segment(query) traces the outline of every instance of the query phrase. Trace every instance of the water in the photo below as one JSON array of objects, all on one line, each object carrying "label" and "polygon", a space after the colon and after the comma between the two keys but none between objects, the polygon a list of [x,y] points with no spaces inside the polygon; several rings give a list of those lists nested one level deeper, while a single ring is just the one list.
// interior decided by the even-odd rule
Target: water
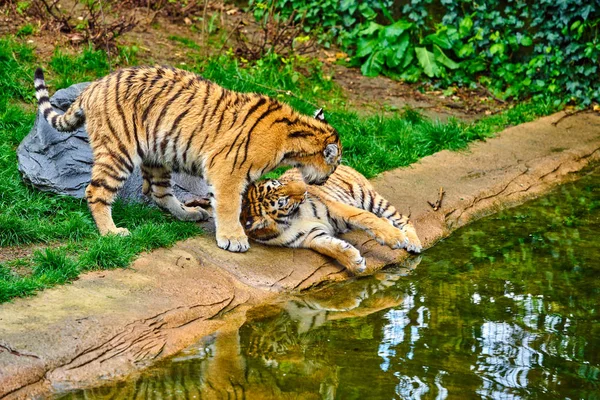
[{"label": "water", "polygon": [[463,229],[414,260],[418,267],[407,275],[393,268],[372,277],[334,284],[308,294],[253,310],[248,321],[236,330],[213,335],[134,380],[100,388],[68,394],[66,398],[138,398],[355,399],[444,399],[448,398],[533,399],[600,399],[600,175],[598,171],[575,183],[562,186],[546,197],[475,223]]}]

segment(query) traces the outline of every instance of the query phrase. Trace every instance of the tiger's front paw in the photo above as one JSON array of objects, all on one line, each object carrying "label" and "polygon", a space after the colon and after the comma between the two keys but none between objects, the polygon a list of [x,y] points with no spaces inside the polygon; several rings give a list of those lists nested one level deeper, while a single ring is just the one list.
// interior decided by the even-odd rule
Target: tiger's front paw
[{"label": "tiger's front paw", "polygon": [[245,252],[250,248],[247,236],[230,237],[222,236],[217,235],[217,244],[219,248],[233,252]]},{"label": "tiger's front paw", "polygon": [[422,245],[420,240],[414,231],[412,232],[408,231],[410,232],[406,232],[406,237],[405,246],[406,250],[411,251],[409,252],[420,253],[422,250]]},{"label": "tiger's front paw", "polygon": [[105,235],[125,236],[129,236],[130,235],[130,231],[126,228],[119,228],[117,227],[107,232],[106,231]]},{"label": "tiger's front paw", "polygon": [[381,228],[372,233],[378,243],[382,245],[386,245],[393,249],[397,249],[406,248],[407,243],[408,239],[403,231],[390,224]]},{"label": "tiger's front paw", "polygon": [[366,260],[365,258],[361,256],[360,258],[355,260],[354,264],[355,266],[352,272],[355,274],[360,274],[366,271]]},{"label": "tiger's front paw", "polygon": [[363,273],[366,269],[366,261],[365,259],[356,248],[347,243],[344,244],[342,256],[337,259],[353,274],[359,274]]}]

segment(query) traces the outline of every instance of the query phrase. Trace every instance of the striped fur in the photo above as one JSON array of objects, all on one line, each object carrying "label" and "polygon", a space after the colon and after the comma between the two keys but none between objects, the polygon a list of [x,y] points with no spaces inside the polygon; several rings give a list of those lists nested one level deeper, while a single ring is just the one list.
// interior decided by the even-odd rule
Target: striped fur
[{"label": "striped fur", "polygon": [[298,248],[309,248],[334,258],[351,271],[357,273],[363,272],[366,267],[364,259],[358,250],[344,240],[338,239],[335,235],[355,228],[364,230],[381,244],[385,244],[392,248],[404,248],[413,252],[420,252],[422,247],[414,228],[407,217],[400,214],[387,200],[377,193],[369,181],[358,172],[347,166],[339,166],[323,186],[305,185],[297,169],[288,170],[279,180],[268,180],[256,182],[250,186],[244,200],[241,219],[247,233],[252,239],[267,244]]},{"label": "striped fur", "polygon": [[173,170],[205,178],[209,186],[215,218],[217,243],[223,249],[242,252],[248,249],[248,240],[239,221],[243,193],[248,185],[262,175],[281,165],[298,166],[306,182],[322,184],[340,163],[341,146],[337,132],[322,119],[322,113],[310,117],[299,114],[288,105],[262,95],[239,93],[225,89],[190,72],[167,67],[154,66],[121,69],[88,85],[63,116],[52,109],[41,69],[36,70],[35,86],[41,115],[58,131],[71,131],[85,123],[94,156],[91,181],[86,190],[86,197],[92,214],[101,234],[128,234],[127,228],[116,228],[111,215],[111,205],[118,191],[136,167],[141,167],[144,182],[142,190],[160,206],[182,220],[203,220],[209,218],[209,213],[198,207],[186,207],[173,195],[170,179]]}]

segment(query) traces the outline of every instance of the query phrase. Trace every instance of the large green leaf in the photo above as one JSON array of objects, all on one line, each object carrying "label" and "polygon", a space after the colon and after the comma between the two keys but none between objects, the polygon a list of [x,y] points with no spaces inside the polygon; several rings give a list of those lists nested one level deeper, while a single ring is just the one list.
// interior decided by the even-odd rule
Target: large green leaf
[{"label": "large green leaf", "polygon": [[359,34],[361,36],[367,36],[379,31],[379,30],[384,28],[383,26],[375,22],[371,21],[368,26],[360,31]]},{"label": "large green leaf", "polygon": [[377,39],[368,39],[362,38],[358,40],[356,55],[356,57],[357,57],[361,58],[373,53],[378,44],[378,43]]},{"label": "large green leaf", "polygon": [[407,21],[403,20],[398,20],[393,24],[386,27],[383,32],[384,37],[389,40],[392,40],[398,37],[413,26],[413,24]]},{"label": "large green leaf", "polygon": [[384,62],[384,54],[382,50],[378,50],[373,52],[361,67],[361,72],[366,76],[373,77],[379,75],[383,68]]},{"label": "large green leaf", "polygon": [[406,69],[412,62],[414,59],[414,49],[412,45],[409,45],[406,51],[405,52],[404,59],[400,68],[402,70]]},{"label": "large green leaf", "polygon": [[432,43],[437,45],[445,49],[449,49],[452,48],[452,42],[448,36],[446,31],[445,30],[441,30],[433,34],[431,34],[425,37],[425,42],[428,43]]},{"label": "large green leaf", "polygon": [[415,50],[419,63],[423,69],[423,71],[427,76],[432,77],[438,76],[440,72],[439,66],[437,65],[434,54],[423,47],[415,47]]},{"label": "large green leaf", "polygon": [[451,69],[457,69],[460,65],[448,57],[446,55],[439,46],[435,45],[434,46],[434,52],[435,60],[440,63]]},{"label": "large green leaf", "polygon": [[399,38],[397,43],[391,46],[386,49],[386,62],[388,66],[392,68],[396,68],[401,63],[404,58],[406,50],[408,47],[410,40],[408,32],[404,32]]}]

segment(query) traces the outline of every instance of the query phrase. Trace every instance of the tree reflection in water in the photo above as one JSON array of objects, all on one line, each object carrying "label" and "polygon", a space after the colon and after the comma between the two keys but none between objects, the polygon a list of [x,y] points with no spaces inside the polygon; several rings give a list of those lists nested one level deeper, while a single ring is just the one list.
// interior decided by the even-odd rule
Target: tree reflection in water
[{"label": "tree reflection in water", "polygon": [[563,186],[547,197],[470,225],[425,253],[418,268],[405,277],[392,269],[372,277],[334,284],[287,301],[252,310],[247,321],[237,329],[208,337],[170,362],[155,368],[137,379],[108,387],[68,394],[73,398],[149,398],[346,399],[403,399],[488,398],[492,399],[557,398],[600,399],[600,262],[600,174],[596,172],[577,183]]}]

